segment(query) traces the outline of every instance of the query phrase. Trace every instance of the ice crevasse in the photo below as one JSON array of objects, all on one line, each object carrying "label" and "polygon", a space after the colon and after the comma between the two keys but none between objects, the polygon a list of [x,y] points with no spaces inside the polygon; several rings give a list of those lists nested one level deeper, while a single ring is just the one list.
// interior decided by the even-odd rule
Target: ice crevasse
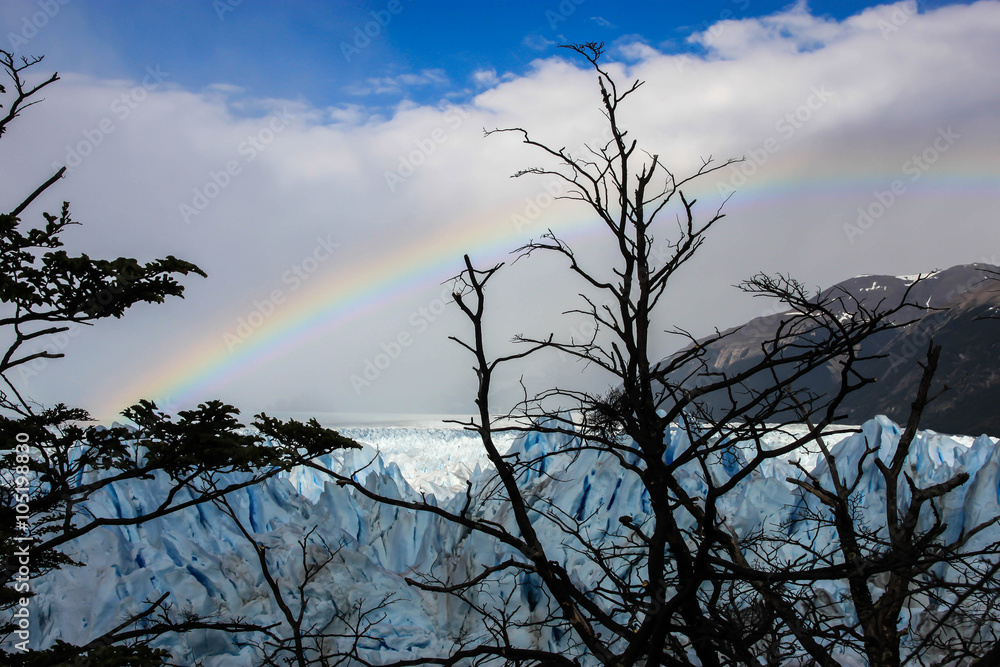
[{"label": "ice crevasse", "polygon": [[[230,494],[229,501],[257,542],[266,548],[268,563],[294,610],[298,608],[295,586],[302,577],[302,543],[313,558],[335,550],[334,559],[310,585],[304,624],[330,633],[347,632],[344,623],[391,594],[385,614],[358,646],[367,659],[377,662],[451,652],[457,636],[476,637],[484,632],[481,620],[468,606],[450,596],[422,592],[404,580],[424,573],[446,581],[468,577],[515,554],[491,537],[447,523],[438,516],[377,503],[313,470],[300,469]],[[57,639],[83,645],[167,592],[174,611],[243,619],[266,626],[283,620],[261,571],[255,551],[228,516],[208,503],[136,526],[104,526],[67,545],[66,552],[84,565],[59,569],[34,582],[32,646],[41,649]],[[323,463],[383,496],[427,501],[458,512],[466,500],[456,481],[469,476],[473,493],[484,499],[477,510],[481,516],[513,528],[509,504],[498,496],[496,482],[480,451],[448,445],[449,439],[469,438],[468,432],[441,429],[401,457],[402,467],[369,447],[330,454]],[[642,483],[613,457],[593,450],[553,456],[521,477],[524,496],[539,513],[556,508],[593,540],[622,538],[621,516],[640,524],[650,511]],[[957,438],[926,431],[917,434],[905,468],[920,487],[939,483],[964,470],[970,479],[941,502],[947,539],[1000,514],[1000,448],[992,437]],[[720,501],[721,514],[739,535],[758,530],[812,531],[810,539],[834,540],[833,532],[790,519],[801,505],[815,501],[785,480],[805,475],[788,457],[763,465]],[[864,423],[858,432],[833,445],[839,472],[853,482],[856,475],[866,517],[876,527],[884,513],[884,482],[871,457],[859,466],[867,447],[878,447],[878,457],[890,461],[902,430],[883,416]],[[176,662],[235,667],[254,663],[258,649],[249,635],[199,631],[164,636],[154,644],[170,649]],[[504,606],[528,618],[547,614],[549,602],[532,577],[513,571],[474,590],[484,604]],[[127,517],[155,505],[163,479],[121,482],[89,500],[88,511],[100,516]],[[535,525],[549,552],[584,589],[600,575],[596,566],[541,517]],[[570,442],[567,436],[528,433],[514,440],[508,452],[524,460],[559,451]],[[549,629],[511,638],[519,643],[563,650],[569,638]],[[728,479],[740,456],[739,448],[711,465],[713,478]],[[679,482],[692,494],[704,489],[704,481],[695,467],[679,469]],[[430,461],[434,450],[450,452],[448,466],[432,466],[432,476],[411,464],[414,457]],[[812,455],[798,460],[816,479],[829,480],[826,461]],[[673,428],[667,432],[667,457],[689,446],[684,430]],[[970,548],[1000,540],[1000,528],[978,534]],[[901,503],[909,493],[903,483]]]}]

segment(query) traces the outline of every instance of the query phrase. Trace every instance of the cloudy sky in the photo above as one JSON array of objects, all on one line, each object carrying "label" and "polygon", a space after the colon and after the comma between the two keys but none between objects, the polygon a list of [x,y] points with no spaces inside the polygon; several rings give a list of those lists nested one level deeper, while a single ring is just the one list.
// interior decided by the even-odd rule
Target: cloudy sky
[{"label": "cloudy sky", "polygon": [[[0,6],[0,40],[7,51],[46,57],[32,75],[58,71],[61,77],[0,141],[0,198],[8,211],[63,164],[69,174],[23,216],[32,223],[67,199],[80,225],[64,235],[71,251],[148,260],[170,254],[198,263],[210,277],[188,277],[186,298],[134,308],[124,319],[81,328],[48,345],[67,358],[30,367],[12,378],[36,400],[81,405],[104,419],[141,397],[177,410],[217,397],[252,412],[427,413],[466,412],[472,407],[470,361],[448,337],[466,332],[442,282],[460,271],[464,252],[481,266],[507,261],[490,298],[491,347],[500,353],[516,333],[584,336],[586,322],[562,315],[581,288],[554,257],[511,263],[510,251],[550,227],[595,261],[607,256],[608,239],[586,210],[571,202],[552,202],[550,181],[508,178],[518,169],[546,163],[512,135],[483,136],[483,128],[521,126],[555,147],[579,148],[603,136],[595,75],[558,43],[603,40],[607,66],[620,81],[646,81],[621,114],[630,135],[682,176],[708,158],[746,157],[746,161],[691,186],[705,215],[730,194],[726,217],[671,291],[656,324],[704,334],[767,312],[773,305],[747,298],[731,286],[758,271],[789,273],[811,286],[821,287],[858,274],[910,274],[971,262],[1000,263],[1000,2],[786,3],[761,0],[626,3],[597,0],[474,2],[351,2],[5,0]],[[510,370],[497,392],[509,400],[522,378],[528,386],[596,387],[607,380],[554,355]],[[665,334],[657,344],[665,355],[679,343]],[[670,239],[672,218],[665,218],[660,240]]]}]

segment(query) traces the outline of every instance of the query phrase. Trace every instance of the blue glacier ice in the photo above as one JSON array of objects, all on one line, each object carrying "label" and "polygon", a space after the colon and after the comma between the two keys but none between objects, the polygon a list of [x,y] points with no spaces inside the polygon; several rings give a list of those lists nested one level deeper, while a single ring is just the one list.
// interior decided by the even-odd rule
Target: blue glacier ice
[{"label": "blue glacier ice", "polygon": [[[454,597],[424,593],[404,581],[421,573],[447,580],[476,574],[482,566],[502,561],[514,553],[493,538],[448,524],[436,516],[380,504],[314,470],[300,469],[230,494],[229,502],[257,542],[266,548],[268,563],[297,609],[293,587],[302,577],[302,541],[316,528],[305,548],[310,555],[323,555],[322,543],[337,553],[310,587],[305,623],[335,634],[364,607],[392,595],[383,620],[373,625],[361,653],[374,661],[450,652],[457,636],[482,636],[482,619]],[[65,551],[84,565],[60,569],[35,582],[33,646],[43,648],[58,639],[79,645],[106,631],[166,592],[175,611],[247,619],[264,625],[283,622],[250,545],[229,517],[210,504],[135,526],[104,526],[69,544]],[[455,429],[365,429],[342,433],[380,446],[332,453],[321,462],[381,495],[412,501],[423,499],[457,512],[464,504],[466,479],[474,496],[481,498],[480,516],[512,527],[510,506],[499,497],[488,461],[468,433]],[[581,524],[586,537],[596,540],[624,539],[623,516],[638,524],[650,516],[649,502],[636,475],[624,473],[613,457],[592,450],[554,455],[521,479],[527,500],[539,511],[556,508]],[[940,482],[963,470],[971,478],[946,498],[942,509],[950,537],[1000,514],[1000,449],[991,437],[963,438],[923,431],[915,439],[905,470],[922,486]],[[814,502],[785,479],[804,477],[803,468],[822,481],[830,476],[827,462],[815,450],[769,461],[724,498],[719,507],[732,531],[744,535],[756,530],[812,531],[820,541],[834,539],[829,530],[792,520],[795,510]],[[877,529],[885,484],[871,459],[857,465],[867,447],[877,448],[879,458],[890,460],[902,429],[882,416],[863,424],[856,433],[827,440],[842,475],[861,489],[868,518]],[[258,650],[247,636],[201,631],[159,639],[178,663],[191,664],[196,658],[220,667],[253,664]],[[513,573],[487,582],[475,592],[480,603],[506,607],[528,619],[548,614],[548,600],[531,577]],[[161,481],[126,481],[91,499],[87,509],[97,515],[125,518],[153,505]],[[583,588],[600,576],[596,567],[564,533],[545,526],[537,524],[547,549]],[[530,433],[502,441],[509,454],[525,461],[566,446],[568,437]],[[513,641],[562,649],[568,640],[555,629],[531,633],[514,631]],[[737,445],[710,470],[717,481],[728,479],[743,454]],[[680,484],[692,494],[704,491],[705,482],[696,466],[680,470]],[[666,457],[676,456],[690,444],[683,429],[670,429]],[[997,540],[1000,532],[996,528],[977,537],[977,545]],[[772,437],[775,447],[793,435]]]}]

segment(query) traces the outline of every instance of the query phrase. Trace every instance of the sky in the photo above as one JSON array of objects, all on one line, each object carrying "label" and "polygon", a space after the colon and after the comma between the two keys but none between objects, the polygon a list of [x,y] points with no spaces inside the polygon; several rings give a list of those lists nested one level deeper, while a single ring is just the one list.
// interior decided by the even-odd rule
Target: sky
[{"label": "sky", "polygon": [[[789,274],[815,289],[861,274],[909,275],[976,261],[1000,265],[1000,2],[780,2],[721,0],[695,3],[580,0],[529,2],[343,2],[6,0],[0,6],[0,42],[8,52],[45,57],[28,77],[61,76],[0,140],[0,200],[8,211],[64,164],[68,174],[21,216],[28,225],[67,200],[80,225],[64,232],[67,249],[97,257],[129,256],[144,261],[172,255],[197,263],[209,277],[183,277],[186,298],[136,306],[123,318],[74,328],[46,346],[67,356],[14,371],[12,381],[40,403],[65,402],[106,420],[142,397],[174,412],[217,397],[252,413],[426,414],[471,412],[475,385],[471,358],[450,338],[470,333],[448,295],[466,252],[479,267],[505,262],[487,298],[488,343],[493,354],[509,353],[516,334],[578,339],[589,334],[588,322],[571,313],[584,289],[554,256],[514,261],[511,251],[551,228],[596,266],[612,267],[608,237],[581,204],[559,200],[552,180],[509,177],[522,168],[550,165],[511,134],[484,135],[484,129],[523,127],[548,145],[580,150],[599,141],[605,131],[595,73],[559,43],[605,42],[604,64],[619,83],[646,82],[622,108],[621,122],[641,147],[684,176],[708,159],[746,158],[687,187],[703,216],[725,203],[726,216],[673,284],[656,319],[655,353],[667,355],[683,342],[666,331],[679,327],[700,336],[775,310],[775,304],[749,298],[733,286],[758,272]],[[507,368],[496,384],[497,405],[511,404],[525,387],[602,388],[611,380],[556,354]],[[656,232],[662,248],[676,233],[671,213]]]}]

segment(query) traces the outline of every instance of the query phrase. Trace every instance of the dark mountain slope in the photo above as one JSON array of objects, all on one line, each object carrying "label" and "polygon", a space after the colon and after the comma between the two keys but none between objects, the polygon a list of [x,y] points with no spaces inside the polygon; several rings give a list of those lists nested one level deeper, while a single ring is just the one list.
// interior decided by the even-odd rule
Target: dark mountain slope
[{"label": "dark mountain slope", "polygon": [[[850,293],[866,308],[897,305],[910,286],[909,301],[927,309],[908,308],[896,317],[897,322],[916,320],[910,325],[872,337],[862,348],[862,355],[884,355],[863,365],[864,372],[878,380],[850,396],[843,406],[848,422],[858,423],[882,413],[898,421],[905,420],[922,374],[918,362],[924,358],[930,338],[943,347],[935,384],[950,388],[925,411],[922,427],[948,433],[1000,435],[1000,268],[976,263],[939,271],[913,284],[915,276],[860,276],[846,280],[822,292],[825,297]],[[706,360],[709,370],[733,373],[761,359],[761,344],[772,336],[784,317],[779,314],[754,319],[730,333],[727,338],[707,348]],[[826,395],[835,389],[837,367],[832,364],[805,377],[801,388]],[[844,299],[845,309],[854,307],[850,299]]]}]

